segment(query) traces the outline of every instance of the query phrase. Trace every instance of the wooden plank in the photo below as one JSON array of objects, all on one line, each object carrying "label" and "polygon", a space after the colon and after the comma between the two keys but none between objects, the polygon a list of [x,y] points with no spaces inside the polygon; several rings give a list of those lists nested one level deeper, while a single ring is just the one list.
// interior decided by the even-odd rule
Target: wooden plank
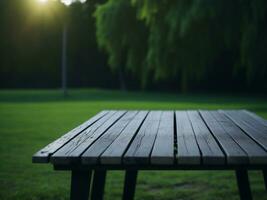
[{"label": "wooden plank", "polygon": [[217,118],[221,117],[217,115],[218,111],[200,111],[200,113],[202,117],[206,123],[212,133],[217,140],[217,141],[223,149],[226,155],[226,159],[228,164],[247,164],[248,162],[248,157],[246,153],[244,151],[236,142],[225,130],[221,124],[216,120],[215,115]]},{"label": "wooden plank", "polygon": [[39,151],[34,155],[33,154],[32,161],[35,163],[45,163],[49,162],[49,160],[50,156],[68,142],[94,123],[101,118],[106,115],[109,111],[102,111],[93,117],[77,127],[67,133],[45,147]]},{"label": "wooden plank", "polygon": [[203,164],[212,165],[217,165],[224,164],[225,162],[225,158],[224,154],[217,143],[213,136],[201,118],[198,112],[196,111],[188,111],[188,115],[192,125],[196,138],[198,144],[202,155],[202,158]]},{"label": "wooden plank", "polygon": [[122,161],[126,164],[148,164],[150,159],[150,154],[152,150],[153,146],[158,130],[159,125],[160,117],[162,113],[161,111],[151,111],[148,115],[141,127],[136,136],[130,145]]},{"label": "wooden plank", "polygon": [[186,165],[191,165],[200,164],[201,160],[201,156],[195,135],[186,111],[177,111],[175,112],[176,122],[177,142],[177,156],[176,156],[178,165],[179,164]]},{"label": "wooden plank", "polygon": [[163,165],[170,164],[174,164],[174,112],[172,111],[164,111],[161,116],[158,132],[155,141],[151,155],[151,163],[154,164]]},{"label": "wooden plank", "polygon": [[262,164],[267,162],[267,152],[261,147],[253,140],[242,131],[238,126],[222,113],[218,112],[213,112],[213,116],[216,121],[221,125],[228,135],[234,139],[238,144],[246,153],[248,157],[250,165],[251,164]]},{"label": "wooden plank", "polygon": [[148,111],[140,111],[129,124],[115,140],[105,151],[101,156],[100,161],[103,164],[121,164],[122,162],[122,157],[126,150],[136,134],[138,130],[141,126],[148,113]]},{"label": "wooden plank", "polygon": [[255,114],[245,110],[224,110],[227,111],[232,112],[239,117],[242,121],[250,126],[251,126],[255,129],[256,129],[261,132],[263,130],[267,131],[267,123],[264,122],[264,119],[261,118]]},{"label": "wooden plank", "polygon": [[267,150],[267,131],[264,125],[260,125],[260,123],[258,123],[255,125],[253,125],[242,117],[242,114],[238,113],[238,111],[225,111],[221,110],[219,111],[223,113],[227,116],[238,126],[247,134],[252,138],[260,145],[266,150]]},{"label": "wooden plank", "polygon": [[112,112],[112,111],[99,120],[94,124],[72,140],[64,146],[51,156],[51,162],[55,164],[69,164],[72,162],[76,162],[80,161],[80,160],[79,156],[94,142],[106,131],[124,114],[125,114],[125,111],[116,111]]},{"label": "wooden plank", "polygon": [[137,113],[137,111],[129,111],[117,122],[107,131],[94,143],[82,154],[82,163],[85,164],[97,164],[100,156],[107,148],[120,134],[129,123],[135,116]]},{"label": "wooden plank", "polygon": [[241,111],[251,116],[252,117],[257,120],[265,126],[267,126],[267,119],[265,119],[261,117],[250,111],[246,110],[243,110]]},{"label": "wooden plank", "polygon": [[267,122],[264,123],[264,119],[261,118],[255,114],[247,111],[241,110],[237,111],[236,111],[240,118],[248,124],[256,129],[261,132],[262,131],[263,131],[267,132]]}]

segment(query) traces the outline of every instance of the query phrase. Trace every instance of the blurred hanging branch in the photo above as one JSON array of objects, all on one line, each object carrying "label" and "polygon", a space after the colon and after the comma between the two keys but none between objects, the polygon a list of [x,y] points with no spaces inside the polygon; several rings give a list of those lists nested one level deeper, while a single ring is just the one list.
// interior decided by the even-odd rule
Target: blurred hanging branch
[{"label": "blurred hanging branch", "polygon": [[183,91],[187,90],[189,80],[194,79],[201,79],[207,75],[207,71],[212,68],[221,67],[215,65],[224,53],[231,54],[234,59],[231,71],[233,75],[238,74],[240,70],[245,71],[248,82],[260,77],[264,78],[267,74],[267,0],[244,0],[231,1],[219,0],[215,1],[205,0],[166,0],[162,1],[148,0],[109,0],[104,4],[99,6],[95,12],[97,33],[97,38],[99,46],[107,51],[109,56],[109,63],[112,69],[128,69],[137,74],[141,79],[144,86],[149,75],[153,73],[156,80],[166,79],[176,76],[180,77],[180,84]]}]

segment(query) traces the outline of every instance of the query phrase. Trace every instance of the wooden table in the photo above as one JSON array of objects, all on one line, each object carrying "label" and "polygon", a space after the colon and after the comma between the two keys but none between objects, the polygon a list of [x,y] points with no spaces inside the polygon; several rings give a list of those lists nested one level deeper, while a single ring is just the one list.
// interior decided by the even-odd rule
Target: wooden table
[{"label": "wooden table", "polygon": [[[130,200],[134,198],[134,194],[138,170],[235,170],[241,200],[252,199],[247,172],[249,170],[262,170],[267,190],[267,121],[253,113],[245,110],[183,111],[136,111],[110,110],[101,112],[37,152],[33,157],[33,163],[52,163],[55,170],[71,170],[72,174],[70,199],[75,200],[86,200],[90,197],[99,200],[103,199],[104,184],[107,170],[126,170],[123,199]],[[93,171],[92,186],[90,191],[91,175]]]}]

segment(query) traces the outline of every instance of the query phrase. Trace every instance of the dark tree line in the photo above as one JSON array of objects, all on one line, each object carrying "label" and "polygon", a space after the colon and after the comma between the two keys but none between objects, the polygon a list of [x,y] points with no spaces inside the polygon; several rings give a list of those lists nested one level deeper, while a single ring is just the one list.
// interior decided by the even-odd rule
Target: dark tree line
[{"label": "dark tree line", "polygon": [[155,80],[166,80],[172,78],[176,79],[183,91],[187,90],[198,82],[217,83],[225,84],[225,88],[235,88],[236,84],[245,89],[258,87],[266,91],[267,65],[267,0],[218,0],[214,1],[206,0],[178,0],[174,1],[168,0],[163,1],[147,0],[110,0],[97,8],[96,12],[98,44],[108,52],[110,66],[122,71],[121,66],[137,74],[144,86],[147,84],[148,76],[152,75]]},{"label": "dark tree line", "polygon": [[197,90],[257,92],[267,92],[267,0],[238,0],[234,1],[222,0],[213,1],[207,0],[167,0],[163,1],[147,0],[87,0],[86,4],[74,3],[69,8],[57,1],[51,1],[46,7],[40,7],[33,5],[32,0],[0,0],[0,87],[5,88],[60,87],[61,78],[60,74],[62,38],[62,27],[64,22],[68,21],[68,86],[73,87],[92,87],[164,90],[186,91]]}]

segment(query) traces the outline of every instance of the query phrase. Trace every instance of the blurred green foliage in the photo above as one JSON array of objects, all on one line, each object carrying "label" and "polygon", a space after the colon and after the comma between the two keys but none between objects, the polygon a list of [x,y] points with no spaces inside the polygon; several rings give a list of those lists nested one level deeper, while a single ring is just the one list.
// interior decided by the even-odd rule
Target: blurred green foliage
[{"label": "blurred green foliage", "polygon": [[256,92],[267,93],[267,88],[267,55],[267,4],[265,0],[219,0],[215,1],[207,0],[164,0],[160,1],[148,0],[88,0],[83,4],[77,2],[68,7],[63,5],[59,0],[50,0],[45,4],[38,4],[36,0],[0,0],[0,88],[49,88],[60,87],[61,79],[61,70],[62,33],[63,23],[68,23],[67,56],[68,87],[84,87],[141,89],[163,91],[228,91]]},{"label": "blurred green foliage", "polygon": [[256,79],[261,79],[266,88],[267,64],[267,1],[263,0],[238,0],[234,1],[226,0],[219,0],[215,1],[207,0],[178,0],[174,1],[168,0],[159,1],[151,0],[110,0],[98,7],[95,14],[97,22],[97,37],[99,45],[109,53],[109,63],[111,67],[119,69],[123,67],[137,73],[142,79],[144,86],[151,72],[156,80],[165,79],[178,76],[182,90],[187,91],[189,80],[199,80],[203,77],[207,79],[215,68],[219,68],[224,67],[221,60],[231,60],[228,75],[233,76],[238,76],[244,72],[248,84]]}]

